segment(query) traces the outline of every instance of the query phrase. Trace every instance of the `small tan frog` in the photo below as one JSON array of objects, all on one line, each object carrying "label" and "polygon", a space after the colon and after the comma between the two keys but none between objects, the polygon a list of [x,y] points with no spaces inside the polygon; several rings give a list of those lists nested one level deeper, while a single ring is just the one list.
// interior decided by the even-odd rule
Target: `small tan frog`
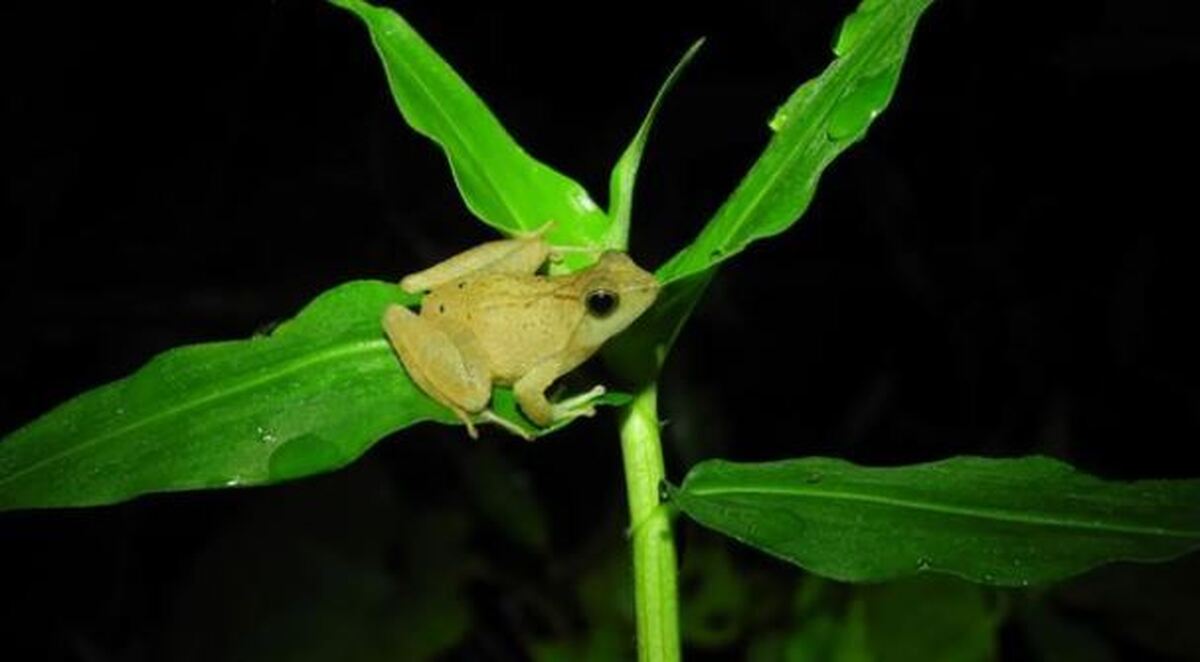
[{"label": "small tan frog", "polygon": [[604,251],[596,265],[565,276],[539,276],[536,271],[556,255],[540,234],[485,243],[450,258],[426,270],[406,276],[399,284],[408,293],[427,291],[419,315],[400,305],[389,306],[383,317],[383,328],[411,377],[428,395],[451,409],[466,425],[471,436],[476,438],[475,419],[499,424],[525,437],[524,432],[487,409],[493,385],[511,385],[520,408],[533,421],[543,427],[566,418],[594,414],[593,402],[605,392],[601,385],[584,394],[556,404],[549,403],[544,392],[557,379],[590,358],[606,340],[628,327],[655,299],[660,288],[653,275],[640,268],[623,252]]}]

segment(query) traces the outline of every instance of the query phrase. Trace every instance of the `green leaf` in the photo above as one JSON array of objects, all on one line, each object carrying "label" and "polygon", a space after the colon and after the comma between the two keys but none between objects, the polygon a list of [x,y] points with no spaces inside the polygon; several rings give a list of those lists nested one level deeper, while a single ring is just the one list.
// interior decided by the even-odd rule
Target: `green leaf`
[{"label": "green leaf", "polygon": [[800,218],[811,200],[821,174],[833,159],[864,136],[872,120],[886,107],[894,91],[917,20],[933,0],[866,0],[844,21],[833,51],[837,57],[820,76],[801,85],[778,111],[770,123],[774,136],[744,179],[692,243],[655,271],[664,286],[654,307],[644,315],[604,353],[613,370],[636,382],[653,378],[682,327],[715,274],[719,263],[741,251],[749,242],[783,232]]},{"label": "green leaf", "polygon": [[[685,587],[681,596],[680,625],[684,641],[689,645],[704,649],[717,649],[731,645],[744,635],[752,614],[750,609],[751,589],[745,577],[740,575],[726,545],[695,543],[689,545],[680,574],[680,586]],[[757,603],[763,599],[759,594],[753,598]]]},{"label": "green leaf", "polygon": [[181,347],[161,354],[131,376],[78,396],[0,441],[0,509],[90,505],[117,502],[146,492],[267,483],[336,468],[358,457],[370,444],[391,432],[423,420],[453,421],[448,412],[428,398],[409,380],[380,330],[381,312],[391,303],[411,304],[415,301],[392,284],[359,280],[328,291],[268,337]]},{"label": "green leaf", "polygon": [[987,662],[996,659],[997,632],[1003,620],[1003,609],[998,607],[991,590],[948,577],[924,576],[915,579],[856,587],[857,598],[865,605],[867,643],[874,660],[921,660],[925,662]]},{"label": "green leaf", "polygon": [[613,219],[605,246],[619,250],[626,250],[628,242],[634,187],[638,170],[649,132],[666,95],[703,44],[705,40],[699,39],[687,50],[662,84],[632,141],[614,167],[610,177],[609,216]]},{"label": "green leaf", "polygon": [[[389,304],[413,305],[416,299],[394,285],[376,281],[357,281],[329,290],[268,337],[181,347],[161,354],[131,376],[80,395],[0,441],[0,509],[93,505],[116,502],[149,492],[271,483],[335,469],[353,460],[382,437],[420,421],[457,422],[450,412],[413,385],[382,333],[379,319]],[[520,426],[531,437],[563,427],[568,421],[540,430],[519,415],[511,389],[495,389],[493,405],[496,413]],[[596,404],[620,404],[628,401],[628,394],[609,393]]]},{"label": "green leaf", "polygon": [[[992,590],[948,577],[927,576],[901,581],[851,586],[832,583],[811,575],[805,576],[794,601],[793,622],[782,629],[755,634],[750,659],[802,661],[851,660],[866,662],[898,660],[920,660],[924,662],[982,662],[995,659],[997,631],[1003,620],[1003,600],[996,600]],[[767,646],[757,646],[762,641],[769,642]]]},{"label": "green leaf", "polygon": [[777,112],[769,125],[775,133],[767,148],[697,239],[656,271],[662,282],[668,283],[697,275],[735,254],[752,241],[782,232],[797,220],[811,201],[821,173],[835,157],[863,137],[874,118],[887,106],[893,94],[916,22],[933,0],[864,0],[856,12],[845,19],[833,49],[837,57],[820,76],[801,85]]},{"label": "green leaf", "polygon": [[862,600],[851,600],[843,614],[824,612],[815,613],[802,623],[800,627],[789,635],[783,643],[782,658],[788,662],[874,662],[869,646],[865,604]]},{"label": "green leaf", "polygon": [[547,237],[555,245],[600,246],[609,227],[609,219],[579,184],[530,156],[518,145],[468,84],[435,52],[403,18],[390,9],[375,7],[361,0],[329,0],[361,18],[383,63],[391,92],[403,116],[412,128],[439,144],[447,155],[456,183],[468,207],[480,220],[509,235],[539,229],[551,220],[556,222]]},{"label": "green leaf", "polygon": [[[181,662],[249,661],[260,662],[375,662],[382,660],[432,660],[444,657],[472,633],[471,588],[482,566],[472,552],[473,529],[468,515],[398,481],[395,470],[364,461],[342,475],[273,494],[271,498],[249,500],[207,537],[174,582],[166,610],[166,649],[151,658]],[[406,467],[404,476],[420,472]]]},{"label": "green leaf", "polygon": [[1078,472],[1070,466],[1049,458],[994,459],[959,457],[938,462],[894,468],[867,468],[836,459],[813,458],[758,464],[739,464],[716,460],[701,463],[691,470],[680,488],[669,487],[673,503],[698,522],[821,575],[845,581],[878,581],[929,572],[947,573],[985,584],[1020,586],[1060,579],[1115,560],[1162,561],[1200,547],[1200,480],[1109,482]]},{"label": "green leaf", "polygon": [[[540,428],[526,417],[519,408],[515,395],[510,387],[495,388],[490,407],[493,412],[518,428],[529,438],[535,438],[558,430],[570,424],[575,418],[566,418],[552,423],[547,428]],[[591,402],[597,407],[604,406],[616,407],[625,405],[632,401],[632,396],[624,392],[611,390]]]}]

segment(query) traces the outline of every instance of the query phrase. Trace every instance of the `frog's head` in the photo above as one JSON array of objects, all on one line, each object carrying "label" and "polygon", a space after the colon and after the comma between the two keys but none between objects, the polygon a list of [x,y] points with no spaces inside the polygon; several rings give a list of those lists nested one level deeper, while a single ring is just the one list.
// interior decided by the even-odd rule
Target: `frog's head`
[{"label": "frog's head", "polygon": [[610,338],[624,330],[655,301],[660,285],[653,275],[637,266],[626,254],[615,251],[606,251],[595,265],[579,274],[578,291],[584,310],[584,316],[576,332],[575,341],[579,346],[598,347]]}]

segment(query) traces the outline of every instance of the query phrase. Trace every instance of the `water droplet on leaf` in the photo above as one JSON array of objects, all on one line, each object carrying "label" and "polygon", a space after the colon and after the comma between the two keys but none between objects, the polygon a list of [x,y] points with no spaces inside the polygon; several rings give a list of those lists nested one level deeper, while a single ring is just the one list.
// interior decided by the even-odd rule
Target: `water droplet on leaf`
[{"label": "water droplet on leaf", "polygon": [[866,7],[864,2],[864,6],[844,19],[840,28],[835,36],[832,51],[839,57],[844,57],[861,39],[870,23],[872,8]]},{"label": "water droplet on leaf", "polygon": [[786,124],[789,118],[786,106],[782,106],[768,122],[768,127],[774,132],[780,131]]},{"label": "water droplet on leaf", "polygon": [[272,444],[276,442],[277,438],[273,432],[268,428],[257,425],[255,430],[259,441],[264,444]]},{"label": "water droplet on leaf", "polygon": [[835,141],[853,137],[865,131],[871,120],[878,115],[886,104],[897,80],[895,71],[889,71],[864,80],[852,91],[840,100],[831,112],[826,128],[828,137]]},{"label": "water droplet on leaf", "polygon": [[268,471],[270,480],[277,481],[303,476],[336,468],[345,463],[348,459],[338,445],[325,438],[312,434],[306,434],[288,440],[279,445],[271,454],[268,461]]}]

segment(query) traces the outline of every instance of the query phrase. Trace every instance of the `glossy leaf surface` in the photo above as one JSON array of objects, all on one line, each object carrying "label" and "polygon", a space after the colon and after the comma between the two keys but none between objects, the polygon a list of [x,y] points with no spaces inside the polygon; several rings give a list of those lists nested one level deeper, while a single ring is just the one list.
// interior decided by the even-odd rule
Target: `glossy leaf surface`
[{"label": "glossy leaf surface", "polygon": [[[0,508],[76,506],[116,502],[147,492],[268,483],[333,469],[350,462],[381,437],[422,420],[454,421],[449,412],[426,396],[410,381],[381,333],[379,318],[389,303],[416,304],[392,285],[362,281],[331,290],[270,337],[184,347],[162,354],[131,377],[85,393],[0,441]],[[609,220],[579,185],[525,154],[471,89],[398,14],[357,0],[337,0],[366,24],[382,60],[396,102],[412,127],[443,146],[466,204],[484,221],[509,234],[529,231],[557,221],[547,237],[556,245],[602,245]],[[494,393],[493,410],[532,437],[563,427],[568,421],[540,430],[521,415],[510,389],[499,388]],[[623,191],[631,190],[637,159],[653,114],[653,109],[624,162]],[[628,395],[610,392],[596,403],[615,406],[628,401]],[[572,254],[567,260],[587,261],[585,254]]]},{"label": "glossy leaf surface", "polygon": [[270,336],[181,347],[160,355],[129,377],[88,392],[64,404],[0,441],[0,509],[103,504],[119,501],[145,492],[266,483],[333,469],[358,457],[370,444],[391,432],[425,419],[454,420],[410,382],[379,328],[382,312],[389,303],[413,303],[395,285],[361,280],[327,291]]},{"label": "glossy leaf surface", "polygon": [[822,172],[839,154],[864,137],[872,121],[891,101],[917,20],[933,0],[863,0],[858,9],[843,22],[834,47],[836,58],[820,76],[801,85],[777,111],[769,125],[774,135],[747,175],[702,231],[698,238],[658,270],[659,279],[667,283],[697,275],[741,250],[752,241],[785,231],[803,214],[811,200]]},{"label": "glossy leaf surface", "polygon": [[[116,502],[149,492],[270,483],[335,469],[352,461],[383,436],[424,420],[457,423],[449,411],[425,395],[409,378],[381,331],[380,318],[387,305],[416,303],[393,284],[358,280],[326,292],[268,337],[181,347],[158,356],[133,375],[78,396],[0,441],[0,509],[92,505]],[[532,437],[558,429],[570,421],[541,430],[521,416],[510,388],[495,390],[493,408]],[[629,400],[626,394],[609,393],[597,404],[620,404]]]},{"label": "glossy leaf surface", "polygon": [[822,172],[839,154],[864,137],[874,118],[887,107],[895,90],[916,23],[932,0],[865,0],[841,25],[834,47],[835,59],[820,76],[799,86],[776,113],[769,125],[773,135],[767,146],[742,181],[694,241],[657,269],[656,275],[664,285],[657,304],[605,353],[610,363],[630,380],[651,379],[722,261],[740,252],[751,242],[780,233],[795,223],[809,206]]},{"label": "glossy leaf surface", "polygon": [[530,156],[518,145],[484,103],[467,84],[403,18],[389,9],[373,6],[361,0],[331,0],[356,15],[364,22],[383,64],[391,92],[406,121],[417,131],[439,144],[447,154],[456,183],[468,207],[481,220],[507,234],[537,230],[553,220],[557,223],[548,235],[553,244],[599,246],[609,226],[608,216],[596,205],[581,185]]},{"label": "glossy leaf surface", "polygon": [[684,54],[660,87],[647,113],[632,140],[614,167],[610,177],[609,212],[612,222],[605,246],[622,251],[627,248],[636,177],[652,126],[665,97],[704,43],[702,39],[695,42]]},{"label": "glossy leaf surface", "polygon": [[758,464],[706,461],[692,468],[681,487],[670,489],[672,502],[698,522],[819,574],[846,581],[879,581],[928,572],[946,573],[987,584],[1017,586],[1060,579],[1115,560],[1160,561],[1200,548],[1200,480],[1109,482],[1075,471],[1072,467],[1048,458],[994,459],[959,457],[934,463],[891,468],[860,467],[839,459],[814,458]]}]

